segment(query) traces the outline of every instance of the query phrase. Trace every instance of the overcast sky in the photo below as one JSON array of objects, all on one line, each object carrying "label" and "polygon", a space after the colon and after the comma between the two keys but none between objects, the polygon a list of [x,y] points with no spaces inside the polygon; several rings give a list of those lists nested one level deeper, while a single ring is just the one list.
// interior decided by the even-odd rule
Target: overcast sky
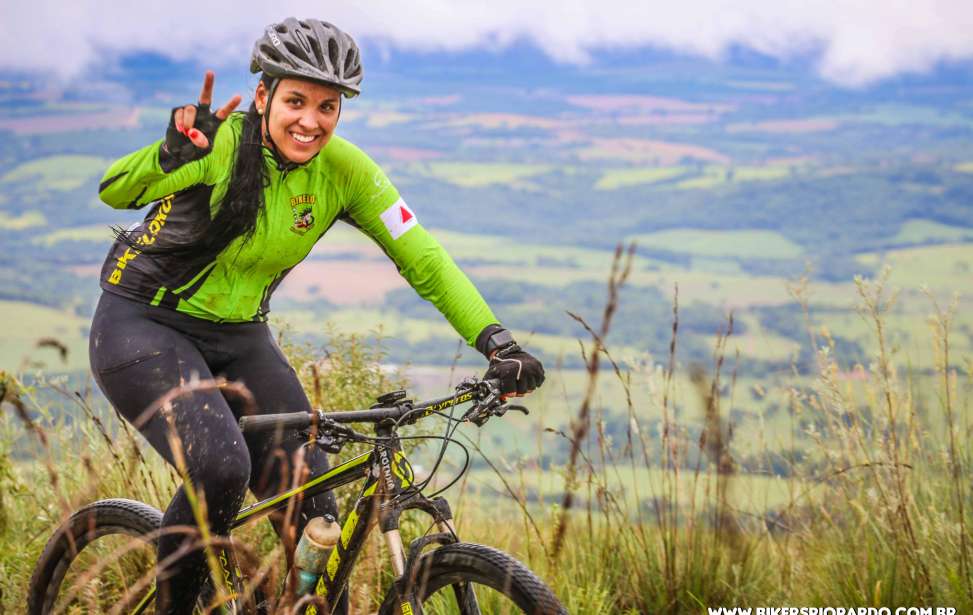
[{"label": "overcast sky", "polygon": [[905,72],[922,72],[942,61],[973,60],[973,0],[671,0],[643,2],[636,0],[474,0],[349,1],[239,0],[232,2],[159,2],[152,0],[0,0],[0,68],[43,71],[65,78],[77,77],[87,68],[136,50],[158,52],[176,59],[205,58],[209,64],[247,61],[250,47],[264,25],[289,15],[327,19],[361,39],[389,50],[451,50],[490,49],[527,39],[557,61],[569,63],[590,62],[600,49],[624,49],[652,46],[717,58],[731,45],[741,44],[781,59],[811,53],[819,75],[842,85],[857,86]]}]

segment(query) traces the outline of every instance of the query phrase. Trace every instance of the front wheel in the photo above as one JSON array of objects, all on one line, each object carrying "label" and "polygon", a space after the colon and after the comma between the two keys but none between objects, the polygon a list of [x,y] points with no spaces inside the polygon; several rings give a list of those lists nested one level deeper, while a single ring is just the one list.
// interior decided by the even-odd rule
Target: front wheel
[{"label": "front wheel", "polygon": [[[124,499],[109,499],[92,503],[80,509],[60,526],[45,547],[35,567],[28,591],[27,614],[32,615],[50,615],[84,613],[154,613],[154,579],[155,547],[163,515],[159,510],[140,502]],[[253,603],[245,605],[244,612],[259,611],[262,595],[258,590]],[[201,597],[196,610],[206,612],[209,599]],[[240,612],[234,602],[215,612]],[[213,596],[213,589],[208,581],[201,592],[202,596]]]},{"label": "front wheel", "polygon": [[396,585],[391,586],[378,615],[407,615],[413,611],[408,600],[410,593],[421,605],[424,615],[469,615],[519,613],[530,615],[567,615],[567,612],[547,586],[522,564],[507,554],[487,546],[467,543],[456,543],[440,547],[421,556],[411,572],[407,572],[409,580],[403,597]]}]

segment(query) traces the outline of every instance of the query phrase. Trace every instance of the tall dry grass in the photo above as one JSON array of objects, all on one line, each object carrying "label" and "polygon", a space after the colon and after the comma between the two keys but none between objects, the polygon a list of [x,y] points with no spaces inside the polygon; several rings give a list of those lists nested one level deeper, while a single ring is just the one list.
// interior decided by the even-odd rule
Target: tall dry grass
[{"label": "tall dry grass", "polygon": [[[600,324],[583,323],[591,339],[583,344],[589,385],[578,408],[565,408],[565,421],[539,440],[538,458],[568,442],[562,464],[548,470],[564,475],[555,504],[527,486],[530,458],[509,468],[491,459],[507,496],[487,498],[459,485],[446,495],[455,503],[461,537],[511,551],[547,581],[571,613],[700,613],[704,606],[952,606],[958,613],[973,612],[973,576],[970,549],[970,395],[973,367],[959,368],[951,346],[955,301],[944,306],[930,295],[930,340],[936,363],[921,370],[890,343],[886,322],[896,300],[886,273],[873,280],[856,280],[861,315],[870,325],[873,355],[865,366],[843,363],[828,332],[808,323],[808,338],[818,357],[813,374],[795,374],[779,393],[788,398],[795,445],[804,450],[777,479],[787,491],[787,502],[757,515],[744,505],[753,482],[739,460],[737,427],[731,420],[739,357],[728,352],[733,332],[732,316],[717,337],[709,366],[685,366],[680,359],[678,288],[674,294],[671,342],[666,357],[655,366],[629,365],[616,359],[605,342],[627,276],[626,252],[619,250]],[[53,528],[74,508],[95,498],[125,495],[163,508],[179,479],[119,420],[66,390],[64,403],[73,407],[71,422],[39,404],[33,390],[7,375],[0,428],[0,577],[3,581],[2,605],[11,613],[24,603],[24,591],[34,560]],[[399,387],[402,378],[381,368],[381,356],[360,338],[344,338],[325,358],[298,346],[288,349],[315,404],[327,399],[358,408],[378,393]],[[374,611],[390,579],[382,543],[371,540],[361,558],[351,592],[354,612]],[[256,562],[278,586],[285,578],[282,553],[275,535],[264,520],[238,536],[263,560]],[[606,410],[595,402],[599,387],[620,386],[626,405]],[[807,283],[793,286],[794,297],[810,312]],[[402,526],[407,536],[425,532],[428,524],[412,519]],[[689,372],[691,386],[680,385],[679,372]],[[609,429],[609,421],[626,423],[623,431]],[[764,445],[768,460],[777,452]]]}]

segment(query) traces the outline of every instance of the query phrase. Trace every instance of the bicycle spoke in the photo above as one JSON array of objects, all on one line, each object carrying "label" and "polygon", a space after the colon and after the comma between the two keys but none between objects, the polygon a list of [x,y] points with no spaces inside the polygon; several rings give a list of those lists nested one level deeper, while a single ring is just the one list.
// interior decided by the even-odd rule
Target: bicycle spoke
[{"label": "bicycle spoke", "polygon": [[512,615],[523,613],[510,599],[499,592],[489,587],[477,584],[467,584],[466,589],[459,585],[447,586],[427,598],[423,605],[423,614],[428,615]]}]

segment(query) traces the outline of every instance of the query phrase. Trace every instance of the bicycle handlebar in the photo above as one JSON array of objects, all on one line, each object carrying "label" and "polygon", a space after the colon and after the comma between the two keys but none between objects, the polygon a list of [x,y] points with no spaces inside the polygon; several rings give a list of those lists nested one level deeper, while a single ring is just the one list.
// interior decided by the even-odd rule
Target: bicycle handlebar
[{"label": "bicycle handlebar", "polygon": [[316,413],[296,412],[298,413],[287,413],[266,415],[246,416],[240,418],[238,423],[242,432],[252,432],[278,428],[285,429],[294,428],[300,430],[306,429],[311,426],[312,419],[316,416]]},{"label": "bicycle handlebar", "polygon": [[[453,395],[414,404],[410,402],[397,404],[393,406],[341,412],[325,412],[321,411],[286,413],[241,417],[238,422],[242,431],[250,432],[274,429],[309,429],[313,424],[324,425],[331,423],[357,423],[364,422],[377,423],[387,420],[399,420],[408,415],[415,415],[417,419],[447,408],[470,401],[478,403],[488,399],[487,410],[492,410],[494,406],[501,405],[499,389],[499,380],[480,380],[461,384]],[[519,406],[510,406],[511,409],[527,411]],[[479,426],[486,421],[472,418]]]}]

